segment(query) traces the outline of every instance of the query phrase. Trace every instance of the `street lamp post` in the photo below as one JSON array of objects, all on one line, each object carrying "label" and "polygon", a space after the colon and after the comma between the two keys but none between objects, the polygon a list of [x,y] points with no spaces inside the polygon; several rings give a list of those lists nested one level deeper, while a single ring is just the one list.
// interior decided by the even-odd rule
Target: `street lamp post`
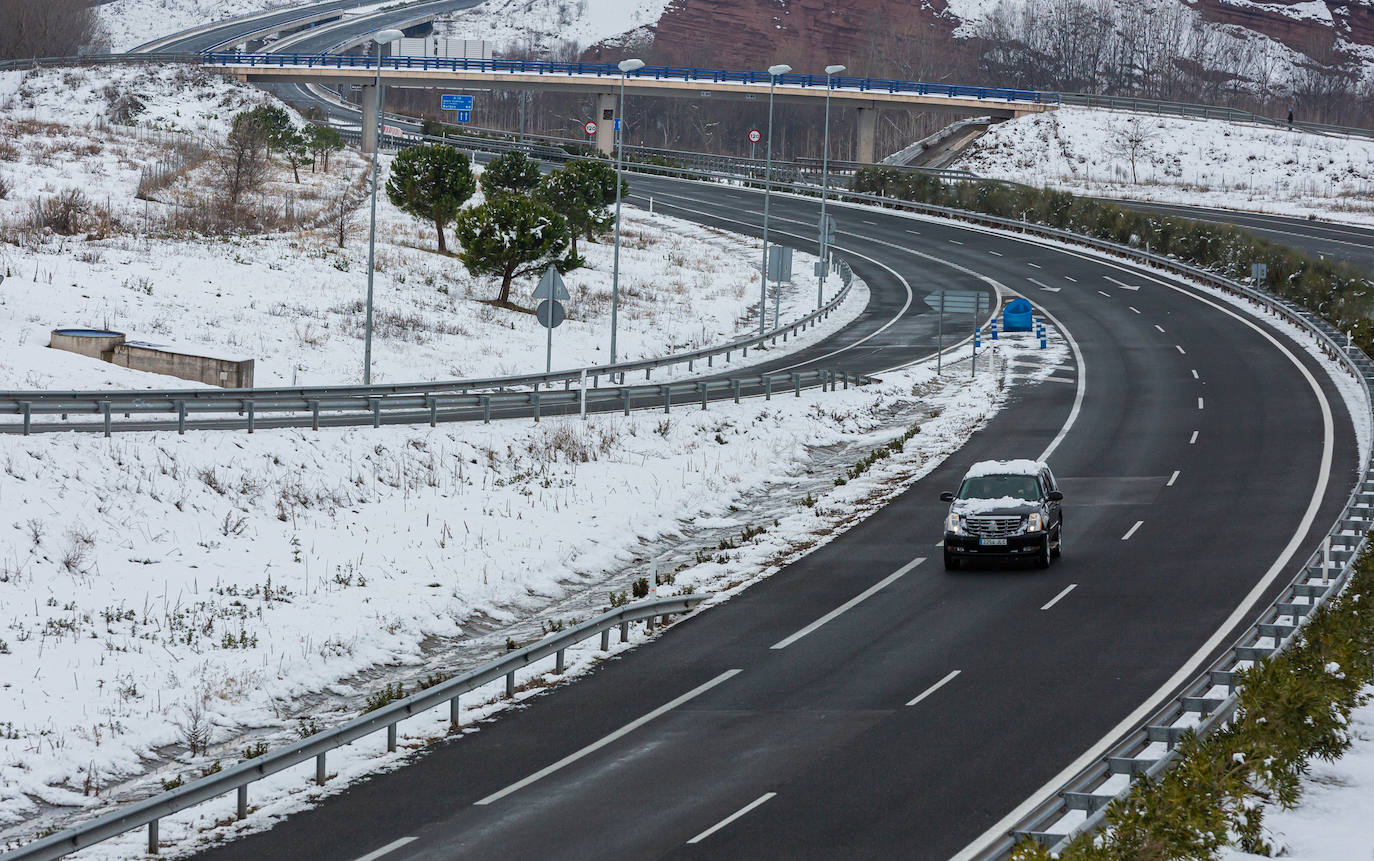
[{"label": "street lamp post", "polygon": [[763,218],[763,244],[761,276],[760,334],[766,333],[766,299],[768,275],[768,225],[771,190],[771,137],[773,118],[774,89],[777,77],[791,71],[793,67],[783,64],[768,67],[770,78],[768,125],[765,154],[766,158],[765,204]]},{"label": "street lamp post", "polygon": [[615,119],[616,127],[615,131],[617,156],[616,167],[616,204],[614,236],[613,269],[613,282],[611,314],[610,364],[616,364],[617,354],[618,286],[620,244],[622,167],[623,163],[623,147],[625,83],[629,72],[642,68],[645,64],[641,59],[627,59],[619,62],[618,67],[622,73],[620,96]]},{"label": "street lamp post", "polygon": [[376,96],[376,124],[372,157],[372,179],[366,302],[364,359],[364,385],[371,385],[371,350],[372,344],[375,241],[378,175],[379,171],[378,150],[380,149],[382,120],[381,52],[383,44],[389,44],[403,38],[403,32],[393,29],[386,29],[375,34],[373,40],[377,47]]},{"label": "street lamp post", "polygon": [[830,102],[833,76],[846,70],[845,65],[830,65],[825,68],[827,83],[823,145],[823,173],[820,218],[820,237],[819,241],[820,257],[820,273],[818,283],[818,310],[823,304],[823,293],[828,259],[828,237],[826,215],[826,206],[828,187],[828,153]]}]

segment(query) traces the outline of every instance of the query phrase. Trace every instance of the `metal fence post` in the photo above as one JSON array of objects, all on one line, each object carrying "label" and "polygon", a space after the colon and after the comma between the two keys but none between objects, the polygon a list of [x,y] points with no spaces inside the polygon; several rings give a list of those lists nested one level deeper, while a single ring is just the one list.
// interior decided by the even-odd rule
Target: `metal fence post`
[{"label": "metal fence post", "polygon": [[601,631],[600,650],[605,651],[609,650],[609,643],[610,631],[609,628]]},{"label": "metal fence post", "polygon": [[564,672],[565,668],[565,649],[559,649],[556,654],[556,663],[555,672],[560,674]]},{"label": "metal fence post", "polygon": [[326,782],[327,776],[326,753],[322,752],[316,756],[316,773],[315,780],[318,785],[322,785]]},{"label": "metal fence post", "polygon": [[159,820],[155,819],[148,823],[148,854],[154,855],[159,854],[159,843],[158,828]]},{"label": "metal fence post", "polygon": [[630,399],[631,401],[630,391],[626,388],[622,388],[621,391],[623,402],[623,411],[625,416],[630,416]]},{"label": "metal fence post", "polygon": [[254,432],[255,428],[255,401],[251,399],[245,399],[244,406],[247,418],[247,430],[250,434]]},{"label": "metal fence post", "polygon": [[795,396],[799,398],[801,394],[801,381],[800,374],[792,371],[791,376],[794,382]]},{"label": "metal fence post", "polygon": [[579,405],[580,417],[585,420],[587,413],[587,391],[586,387],[587,373],[585,369],[583,369],[580,376]]},{"label": "metal fence post", "polygon": [[741,397],[740,388],[741,390],[741,384],[740,379],[736,378],[731,380],[734,403],[739,404]]},{"label": "metal fence post", "polygon": [[380,428],[380,398],[369,398],[370,404],[373,414],[373,428]]},{"label": "metal fence post", "polygon": [[430,426],[434,428],[437,424],[437,398],[429,395],[426,399],[426,403],[429,411],[430,421]]},{"label": "metal fence post", "polygon": [[309,403],[312,415],[312,430],[317,431],[319,430],[319,418],[320,406],[318,400],[311,400]]},{"label": "metal fence post", "polygon": [[22,402],[20,406],[23,418],[23,435],[29,435],[31,423],[31,404],[28,402]]},{"label": "metal fence post", "polygon": [[620,634],[621,642],[623,643],[627,642],[629,634],[629,622],[620,622]]},{"label": "metal fence post", "polygon": [[248,786],[245,784],[237,788],[236,818],[240,820],[246,818],[248,810]]},{"label": "metal fence post", "polygon": [[397,747],[397,739],[398,731],[396,722],[387,726],[387,752],[395,752]]},{"label": "metal fence post", "polygon": [[513,696],[515,692],[515,671],[510,671],[506,676],[506,695],[508,698]]},{"label": "metal fence post", "polygon": [[532,401],[534,413],[534,420],[536,423],[540,421],[540,393],[536,391],[530,395]]},{"label": "metal fence post", "polygon": [[671,401],[671,386],[666,385],[661,387],[662,392],[664,399],[664,410],[665,414],[670,413]]},{"label": "metal fence post", "polygon": [[450,701],[450,719],[451,729],[456,730],[460,725],[460,705],[459,696],[455,695]]},{"label": "metal fence post", "polygon": [[491,417],[491,403],[490,396],[481,396],[480,399],[483,411],[483,419],[484,423],[490,423]]},{"label": "metal fence post", "polygon": [[103,417],[104,437],[111,437],[111,405],[109,401],[101,401],[100,406]]},{"label": "metal fence post", "polygon": [[705,382],[697,384],[700,386],[702,397],[702,410],[705,411],[708,407],[709,387],[709,383]]},{"label": "metal fence post", "polygon": [[771,400],[772,388],[772,376],[764,376],[765,390],[765,400]]}]

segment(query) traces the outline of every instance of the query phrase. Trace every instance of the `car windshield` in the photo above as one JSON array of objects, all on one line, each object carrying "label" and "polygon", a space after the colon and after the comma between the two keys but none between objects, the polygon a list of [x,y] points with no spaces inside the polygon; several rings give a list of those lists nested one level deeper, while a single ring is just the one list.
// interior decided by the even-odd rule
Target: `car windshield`
[{"label": "car windshield", "polygon": [[961,499],[995,499],[1007,497],[1024,500],[1038,500],[1040,496],[1038,483],[1035,477],[1024,475],[986,475],[965,479],[957,497]]}]

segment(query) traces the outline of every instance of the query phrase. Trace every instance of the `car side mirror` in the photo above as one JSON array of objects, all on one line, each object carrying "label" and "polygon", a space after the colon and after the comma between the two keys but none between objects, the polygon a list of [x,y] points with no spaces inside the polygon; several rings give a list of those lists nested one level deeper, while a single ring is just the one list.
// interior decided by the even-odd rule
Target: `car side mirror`
[{"label": "car side mirror", "polygon": [[940,494],[940,500],[944,502],[952,502],[954,499],[954,492],[944,492]]},{"label": "car side mirror", "polygon": [[1052,490],[1047,495],[1047,500],[1055,502],[1062,501],[1064,498],[1063,492],[1056,490]]}]

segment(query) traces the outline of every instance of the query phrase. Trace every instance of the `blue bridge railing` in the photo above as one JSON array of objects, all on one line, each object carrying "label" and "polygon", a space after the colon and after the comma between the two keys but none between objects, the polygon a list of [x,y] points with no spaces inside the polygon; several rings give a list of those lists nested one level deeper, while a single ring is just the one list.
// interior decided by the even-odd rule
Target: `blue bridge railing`
[{"label": "blue bridge railing", "polygon": [[[381,58],[383,69],[490,72],[607,77],[618,77],[622,74],[615,64],[504,59],[467,59],[428,57],[393,56]],[[835,75],[830,83],[835,90],[959,98],[1051,104],[1059,104],[1059,93],[1030,90]],[[376,58],[370,55],[218,52],[207,52],[201,55],[204,64],[264,67],[351,68],[376,69]],[[628,74],[629,78],[713,83],[768,84],[771,78],[766,72],[670,66],[646,66]],[[777,85],[826,89],[827,76],[789,73],[777,77]]]}]

